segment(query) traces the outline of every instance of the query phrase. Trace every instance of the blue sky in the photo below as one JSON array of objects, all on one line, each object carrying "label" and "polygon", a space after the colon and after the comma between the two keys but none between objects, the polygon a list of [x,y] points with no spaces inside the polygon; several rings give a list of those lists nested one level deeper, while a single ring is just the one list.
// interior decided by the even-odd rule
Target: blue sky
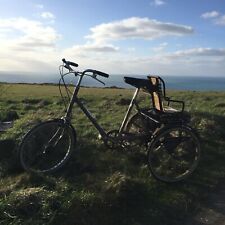
[{"label": "blue sky", "polygon": [[66,0],[62,1],[50,0],[0,0],[0,44],[1,48],[0,55],[0,71],[27,72],[36,72],[42,74],[55,73],[62,57],[78,63],[82,69],[87,68],[93,68],[116,74],[146,74],[190,76],[225,76],[225,0],[191,0],[187,1],[181,0],[116,0],[112,1],[106,0]]}]

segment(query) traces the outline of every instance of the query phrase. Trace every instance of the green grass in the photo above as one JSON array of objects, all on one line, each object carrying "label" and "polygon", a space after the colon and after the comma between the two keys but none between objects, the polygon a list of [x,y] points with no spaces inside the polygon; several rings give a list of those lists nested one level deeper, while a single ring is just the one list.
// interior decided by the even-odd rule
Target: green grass
[{"label": "green grass", "polygon": [[[59,97],[57,86],[47,85],[17,85],[1,84],[0,89],[5,91],[0,93],[0,120],[6,120],[9,112],[15,111],[20,119],[16,120],[13,128],[0,135],[0,224],[56,224],[103,225],[107,224],[130,225],[178,225],[183,224],[187,217],[195,213],[200,204],[225,176],[225,106],[224,102],[225,92],[168,91],[168,95],[176,99],[183,99],[186,103],[186,110],[192,114],[192,126],[199,130],[203,149],[201,162],[197,170],[193,175],[183,182],[175,184],[166,184],[155,180],[151,175],[147,167],[145,154],[134,152],[110,151],[97,138],[98,132],[76,106],[73,112],[73,124],[77,132],[78,140],[75,150],[66,166],[55,174],[43,176],[28,174],[21,169],[17,156],[17,148],[24,133],[35,124],[41,121],[63,116],[63,104]],[[80,96],[102,126],[107,130],[118,129],[128,105],[126,100],[132,97],[132,90],[112,89],[82,88]],[[143,105],[149,104],[147,97],[144,93],[141,97]]]}]

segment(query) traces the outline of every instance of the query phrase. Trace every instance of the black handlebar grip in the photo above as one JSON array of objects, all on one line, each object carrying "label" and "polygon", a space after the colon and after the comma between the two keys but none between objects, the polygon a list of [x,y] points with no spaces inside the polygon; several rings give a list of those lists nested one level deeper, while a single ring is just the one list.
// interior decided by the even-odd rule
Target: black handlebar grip
[{"label": "black handlebar grip", "polygon": [[71,66],[78,67],[78,64],[73,62],[68,62]]},{"label": "black handlebar grip", "polygon": [[78,67],[78,64],[73,62],[67,61],[66,62],[65,58],[62,59],[63,63],[65,63],[67,66],[71,66],[69,65],[76,67]]},{"label": "black handlebar grip", "polygon": [[109,76],[110,75],[103,72],[99,71],[96,70],[95,73],[101,76],[108,78]]}]

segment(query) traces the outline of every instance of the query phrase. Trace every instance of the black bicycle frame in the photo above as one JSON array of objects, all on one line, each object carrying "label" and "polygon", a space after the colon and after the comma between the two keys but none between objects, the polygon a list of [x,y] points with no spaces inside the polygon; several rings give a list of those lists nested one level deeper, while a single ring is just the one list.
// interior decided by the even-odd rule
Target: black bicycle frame
[{"label": "black bicycle frame", "polygon": [[[84,75],[83,73],[79,78],[75,88],[74,89],[73,94],[71,98],[70,102],[66,111],[65,118],[70,121],[71,119],[72,109],[75,102],[83,112],[92,123],[94,126],[99,132],[103,139],[103,140],[107,139],[107,134],[105,130],[99,125],[97,121],[89,111],[83,104],[79,98],[77,97],[80,87],[82,79]],[[127,111],[125,115],[119,130],[119,134],[122,133],[127,123],[132,110],[134,105],[135,105],[138,110],[138,106],[136,102],[136,98],[139,92],[139,88],[138,87],[135,91],[130,103]]]}]

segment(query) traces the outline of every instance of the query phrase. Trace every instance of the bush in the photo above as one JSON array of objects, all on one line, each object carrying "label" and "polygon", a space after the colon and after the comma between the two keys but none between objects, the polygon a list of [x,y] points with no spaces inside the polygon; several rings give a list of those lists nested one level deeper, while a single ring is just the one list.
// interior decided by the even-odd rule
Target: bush
[{"label": "bush", "polygon": [[16,111],[10,111],[6,112],[2,111],[4,112],[0,112],[0,121],[4,122],[7,121],[12,121],[18,119],[19,119],[19,117]]}]

